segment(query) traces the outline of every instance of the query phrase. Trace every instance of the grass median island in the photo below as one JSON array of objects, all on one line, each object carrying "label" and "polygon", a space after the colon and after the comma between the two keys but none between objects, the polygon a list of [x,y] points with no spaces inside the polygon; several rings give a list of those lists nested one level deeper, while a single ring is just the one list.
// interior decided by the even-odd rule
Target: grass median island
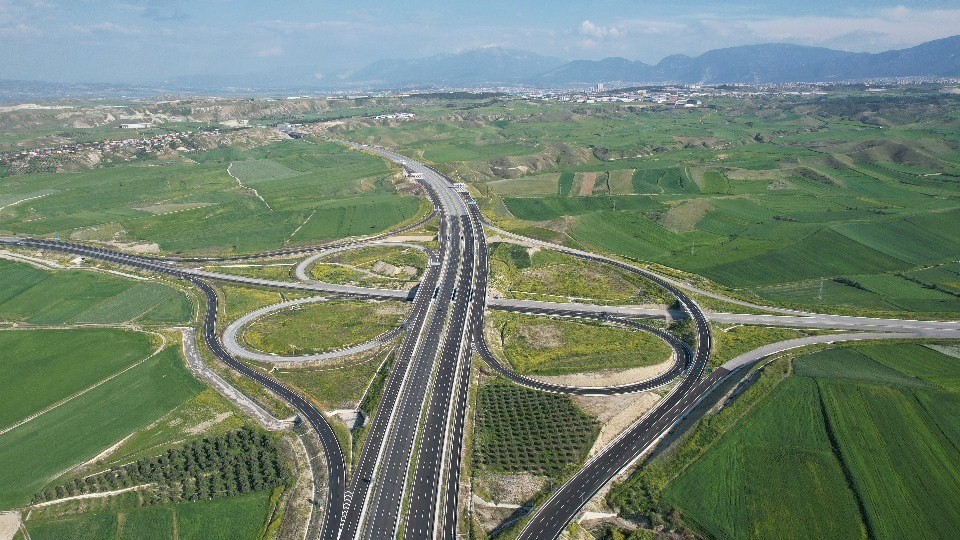
[{"label": "grass median island", "polygon": [[0,321],[21,322],[42,325],[81,323],[110,324],[132,322],[143,324],[182,324],[190,320],[193,310],[186,294],[172,286],[153,281],[142,282],[104,273],[85,270],[45,270],[23,263],[0,259]]},{"label": "grass median island", "polygon": [[477,422],[474,435],[474,462],[478,467],[495,472],[516,473],[527,472],[556,476],[582,463],[601,428],[594,419],[581,410],[566,396],[528,389],[503,380],[496,379],[480,385],[477,401]]},{"label": "grass median island", "polygon": [[506,358],[518,373],[530,375],[558,375],[614,369],[626,369],[654,365],[667,361],[673,351],[664,341],[648,333],[597,324],[502,312],[493,312],[488,318],[502,344]]},{"label": "grass median island", "polygon": [[768,366],[751,388],[718,413],[701,420],[691,433],[611,490],[607,500],[625,516],[644,516],[691,528],[708,537],[864,537],[889,538],[950,536],[960,525],[954,502],[960,495],[960,432],[955,421],[960,405],[956,381],[960,379],[960,362],[919,344],[895,343],[846,346],[781,359]]},{"label": "grass median island", "polygon": [[204,270],[214,272],[226,274],[288,282],[295,281],[294,270],[298,261],[285,261],[279,260],[275,261],[271,261],[244,263],[231,263],[213,266],[204,267]]},{"label": "grass median island", "polygon": [[309,273],[313,279],[327,283],[346,284],[369,287],[402,289],[407,288],[420,278],[427,264],[426,254],[417,249],[400,246],[368,246],[331,255],[318,261],[309,268]]},{"label": "grass median island", "polygon": [[362,359],[327,366],[295,368],[279,368],[273,372],[279,379],[293,384],[314,398],[324,410],[345,409],[355,409],[365,390],[377,371],[383,360],[383,354],[374,354]]},{"label": "grass median island", "polygon": [[545,249],[532,250],[520,245],[505,243],[494,243],[490,258],[491,282],[492,287],[507,297],[525,299],[535,298],[555,301],[573,299],[605,304],[668,304],[673,301],[667,292],[646,279],[604,264],[580,260],[567,254]]},{"label": "grass median island", "polygon": [[398,267],[409,267],[417,270],[417,274],[407,275],[414,278],[421,273],[426,266],[427,262],[426,254],[419,250],[403,246],[370,246],[334,254],[325,260],[352,266],[374,272],[388,275],[389,268],[384,269],[376,264],[381,262]]},{"label": "grass median island", "polygon": [[256,320],[243,330],[242,339],[246,344],[257,351],[280,354],[314,354],[364,342],[398,326],[403,320],[407,311],[407,305],[395,302],[329,300],[272,313]]},{"label": "grass median island", "polygon": [[307,292],[272,290],[223,284],[221,283],[216,286],[221,292],[219,306],[223,313],[223,318],[217,323],[225,325],[255,310],[284,301],[309,296]]}]

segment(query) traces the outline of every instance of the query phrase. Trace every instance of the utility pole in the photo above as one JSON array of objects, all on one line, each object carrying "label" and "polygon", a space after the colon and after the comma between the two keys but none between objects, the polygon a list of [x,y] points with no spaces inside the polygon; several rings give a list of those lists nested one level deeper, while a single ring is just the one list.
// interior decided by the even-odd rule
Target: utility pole
[{"label": "utility pole", "polygon": [[822,276],[820,279],[819,288],[817,298],[818,302],[819,301],[823,299],[824,283],[824,279]]}]

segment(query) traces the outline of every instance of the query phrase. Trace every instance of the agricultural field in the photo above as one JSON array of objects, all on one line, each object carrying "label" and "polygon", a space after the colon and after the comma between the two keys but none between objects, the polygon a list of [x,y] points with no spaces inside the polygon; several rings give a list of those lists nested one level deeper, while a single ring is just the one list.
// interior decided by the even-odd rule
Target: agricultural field
[{"label": "agricultural field", "polygon": [[0,217],[0,231],[40,236],[57,234],[64,238],[89,238],[109,242],[156,244],[165,252],[208,253],[246,253],[281,247],[288,244],[314,243],[326,240],[377,233],[427,212],[419,197],[402,194],[394,184],[393,173],[382,159],[334,144],[292,140],[273,143],[247,150],[228,148],[192,155],[193,160],[151,167],[132,164],[57,174],[34,174],[0,178],[0,197],[26,198],[27,194],[50,192],[42,197],[7,208]]},{"label": "agricultural field", "polygon": [[493,312],[487,318],[489,327],[510,365],[519,373],[531,375],[554,375],[630,368],[654,365],[667,361],[673,352],[668,345],[657,337],[647,333],[597,324],[502,312]]},{"label": "agricultural field", "polygon": [[489,471],[513,473],[527,472],[557,476],[582,463],[599,431],[599,425],[565,396],[540,392],[524,388],[502,380],[494,380],[480,385],[477,401],[477,422],[474,441],[474,463],[479,467]]},{"label": "agricultural field", "polygon": [[[401,151],[420,152],[454,177],[474,184],[486,216],[516,232],[662,264],[703,276],[744,296],[791,307],[862,314],[921,314],[925,317],[956,317],[960,312],[960,287],[955,266],[960,247],[960,156],[951,122],[955,121],[956,98],[935,93],[870,95],[849,91],[813,98],[768,98],[764,101],[716,99],[700,110],[684,110],[616,104],[589,105],[542,102],[477,103],[462,107],[443,124],[430,117],[396,126],[362,126],[346,132],[397,146]],[[486,158],[509,143],[523,145],[538,141],[524,153],[509,151]],[[428,149],[439,144],[445,151],[433,154]]]},{"label": "agricultural field", "polygon": [[[661,455],[613,491],[609,501],[623,511],[644,513],[644,507],[666,515],[676,509],[681,524],[709,537],[775,536],[780,537],[853,537],[900,538],[918,535],[932,537],[949,536],[960,524],[952,503],[959,496],[960,472],[957,449],[960,433],[952,419],[960,406],[957,383],[960,371],[957,360],[920,344],[872,344],[829,349],[794,357],[792,373],[761,377],[763,391],[748,390],[732,407],[704,420],[678,446]],[[782,359],[776,369],[789,368],[790,359]],[[717,496],[702,497],[706,489]]]},{"label": "agricultural field", "polygon": [[500,295],[507,298],[536,299],[552,301],[567,301],[576,300],[604,304],[669,304],[672,300],[667,292],[644,278],[606,265],[584,261],[556,251],[544,249],[530,249],[514,244],[492,242],[490,258],[491,287]]},{"label": "agricultural field", "polygon": [[125,330],[111,329],[39,330],[0,330],[0,350],[4,351],[3,360],[0,364],[0,378],[6,387],[0,395],[0,429],[6,428],[23,419],[85,389],[106,378],[115,374],[148,357],[155,352],[160,344],[159,336]]},{"label": "agricultural field", "polygon": [[240,337],[243,342],[254,350],[279,354],[311,354],[324,352],[364,342],[399,326],[405,316],[408,306],[395,302],[330,300],[301,306],[265,315],[244,328]]},{"label": "agricultural field", "polygon": [[99,272],[84,270],[45,270],[23,263],[0,259],[0,318],[4,322],[19,322],[40,325],[55,325],[79,323],[115,324],[131,322],[149,325],[165,325],[184,324],[192,318],[193,308],[185,293],[172,286],[155,281],[137,281]]},{"label": "agricultural field", "polygon": [[[189,374],[177,344],[169,346],[150,359],[69,401],[0,436],[0,469],[7,471],[0,480],[0,507],[8,507],[28,502],[33,494],[67,469],[83,463],[131,433],[147,426],[201,392],[204,385]],[[40,331],[16,330],[34,340],[41,339]],[[47,392],[43,400],[48,403],[57,397]],[[137,351],[145,357],[152,352],[153,347],[147,347],[147,351]],[[3,379],[8,385],[17,385],[17,379]],[[60,382],[60,392],[70,392],[64,384]],[[98,346],[105,347],[108,343],[98,342]],[[71,361],[83,361],[72,356]],[[70,444],[61,444],[68,439]],[[17,391],[11,386],[10,392]]]},{"label": "agricultural field", "polygon": [[237,540],[245,539],[254,540],[260,538],[270,511],[271,494],[268,490],[224,499],[139,508],[134,506],[51,518],[32,517],[25,524],[30,537],[38,540],[70,538],[82,538],[92,540],[131,539],[155,538],[160,539],[174,538],[204,540],[208,539]]}]

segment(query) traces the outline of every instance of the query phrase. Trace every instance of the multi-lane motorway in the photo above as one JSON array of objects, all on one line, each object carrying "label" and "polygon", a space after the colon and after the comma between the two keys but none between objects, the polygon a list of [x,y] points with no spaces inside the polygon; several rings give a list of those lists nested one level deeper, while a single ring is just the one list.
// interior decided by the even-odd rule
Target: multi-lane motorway
[{"label": "multi-lane motorway", "polygon": [[[711,338],[707,315],[674,281],[616,259],[520,237],[525,242],[544,245],[589,261],[611,265],[641,275],[676,296],[683,316],[691,318],[697,334],[692,348],[671,333],[626,318],[640,316],[663,316],[620,307],[497,301],[494,307],[539,315],[601,319],[659,336],[673,348],[675,361],[667,371],[646,381],[606,388],[584,388],[557,385],[518,375],[500,362],[486,344],[483,318],[487,303],[488,256],[482,217],[468,194],[456,191],[451,180],[425,165],[383,149],[352,145],[395,162],[423,177],[418,180],[427,190],[436,209],[428,217],[402,230],[418,226],[434,215],[439,215],[438,248],[414,292],[362,288],[314,282],[282,282],[215,273],[185,266],[191,262],[301,255],[326,250],[349,249],[400,231],[394,231],[363,240],[350,240],[313,248],[284,249],[252,256],[200,259],[165,259],[135,256],[105,249],[49,240],[0,237],[0,244],[63,251],[165,274],[190,281],[204,292],[207,305],[202,334],[210,350],[235,370],[266,387],[290,403],[319,436],[326,455],[328,487],[321,538],[394,538],[402,534],[407,539],[457,538],[461,461],[472,357],[476,352],[493,370],[518,383],[543,391],[584,395],[610,395],[647,390],[678,381],[663,400],[592,459],[534,512],[519,538],[530,539],[556,539],[599,490],[638,459],[732,371],[791,346],[850,339],[871,339],[877,334],[849,334],[811,337],[749,353],[703,377],[710,356]],[[217,295],[206,279],[369,298],[413,300],[412,310],[403,328],[404,335],[348,490],[345,461],[338,440],[326,418],[303,396],[273,378],[238,361],[222,345],[216,329]],[[960,332],[957,324],[916,321],[890,321],[787,313],[774,316],[716,314],[749,323],[749,317],[765,317],[769,324],[792,324],[872,330],[904,330],[887,337],[942,336]],[[305,277],[306,261],[298,275]]]}]

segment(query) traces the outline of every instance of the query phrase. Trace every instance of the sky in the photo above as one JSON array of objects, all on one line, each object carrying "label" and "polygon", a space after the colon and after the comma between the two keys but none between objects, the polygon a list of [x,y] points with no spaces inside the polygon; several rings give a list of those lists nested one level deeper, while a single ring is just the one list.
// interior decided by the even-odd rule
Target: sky
[{"label": "sky", "polygon": [[332,84],[347,72],[384,58],[415,58],[488,46],[512,47],[567,59],[598,59],[614,56],[654,63],[671,54],[697,55],[712,49],[758,43],[783,42],[871,53],[907,47],[960,32],[960,4],[955,0],[876,1],[860,0],[768,0],[759,2],[600,0],[513,0],[414,0],[350,2],[287,0],[0,0],[0,79],[151,84],[197,75],[296,74]]}]

